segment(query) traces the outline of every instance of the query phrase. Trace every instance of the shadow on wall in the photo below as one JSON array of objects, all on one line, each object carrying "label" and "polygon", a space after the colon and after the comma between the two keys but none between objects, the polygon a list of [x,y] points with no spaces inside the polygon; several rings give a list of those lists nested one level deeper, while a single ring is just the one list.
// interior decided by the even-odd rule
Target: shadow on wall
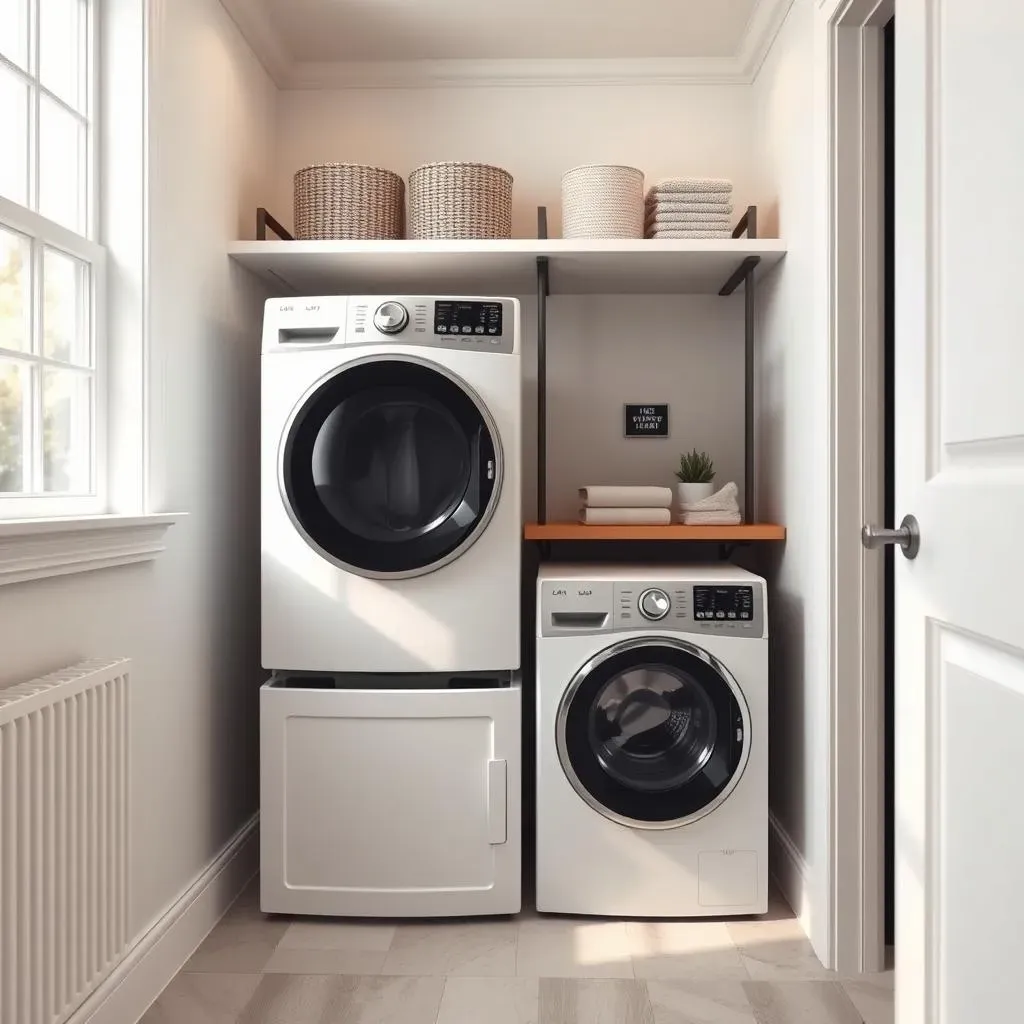
[{"label": "shadow on wall", "polygon": [[804,647],[805,618],[803,597],[779,589],[774,583],[779,578],[784,546],[765,545],[760,560],[761,573],[768,580],[770,633],[769,692],[770,721],[769,802],[772,812],[801,852],[806,851],[806,796],[803,791],[807,753],[804,748],[805,686],[802,651]]},{"label": "shadow on wall", "polygon": [[[207,390],[200,402],[202,408],[216,410],[216,427],[203,462],[207,483],[221,494],[204,512],[215,520],[201,535],[209,545],[206,555],[212,565],[207,567],[208,605],[212,612],[206,636],[212,678],[206,732],[208,759],[222,783],[207,794],[210,835],[217,844],[226,841],[226,822],[235,827],[259,808],[258,756],[259,688],[267,674],[260,666],[260,546],[259,523],[260,493],[260,334],[243,326],[260,323],[262,292],[257,293],[245,271],[232,265],[230,295],[239,308],[217,309],[218,320],[208,323],[209,363],[200,386]],[[215,770],[226,758],[235,765],[230,773]]]}]

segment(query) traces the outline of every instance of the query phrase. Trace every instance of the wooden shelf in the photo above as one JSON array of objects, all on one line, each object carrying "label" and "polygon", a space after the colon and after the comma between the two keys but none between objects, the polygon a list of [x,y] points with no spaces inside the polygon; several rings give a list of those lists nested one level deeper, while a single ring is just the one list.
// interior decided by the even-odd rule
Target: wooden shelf
[{"label": "wooden shelf", "polygon": [[736,526],[690,526],[678,524],[664,525],[624,525],[594,526],[573,522],[530,523],[524,526],[524,536],[527,541],[706,541],[730,543],[749,541],[783,541],[787,535],[785,527],[773,524],[744,524]]},{"label": "wooden shelf", "polygon": [[659,293],[716,294],[747,257],[759,257],[757,276],[783,259],[787,247],[780,239],[653,240],[531,239],[459,241],[436,240],[364,241],[247,241],[230,244],[228,256],[268,282],[280,294],[388,293],[393,294],[529,294],[537,288],[537,258],[549,260],[551,294],[655,294]]}]

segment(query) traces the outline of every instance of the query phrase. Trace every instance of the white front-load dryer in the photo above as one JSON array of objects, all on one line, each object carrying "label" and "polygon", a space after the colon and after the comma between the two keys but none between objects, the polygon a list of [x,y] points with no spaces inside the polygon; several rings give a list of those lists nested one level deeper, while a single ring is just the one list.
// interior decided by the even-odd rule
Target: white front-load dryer
[{"label": "white front-load dryer", "polygon": [[539,912],[635,917],[683,917],[758,914],[767,911],[768,861],[768,637],[765,581],[732,565],[710,566],[543,566],[538,578],[537,643],[536,899]]},{"label": "white front-load dryer", "polygon": [[520,311],[516,299],[418,296],[332,296],[268,301],[265,312],[262,356],[261,501],[262,543],[262,662],[265,668],[292,671],[411,673],[516,669],[520,664],[521,439]]}]

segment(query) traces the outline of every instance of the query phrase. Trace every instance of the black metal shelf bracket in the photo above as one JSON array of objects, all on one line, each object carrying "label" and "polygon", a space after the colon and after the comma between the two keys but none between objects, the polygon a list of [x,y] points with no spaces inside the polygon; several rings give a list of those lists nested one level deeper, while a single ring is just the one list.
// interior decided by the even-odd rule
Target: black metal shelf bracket
[{"label": "black metal shelf bracket", "polygon": [[549,263],[547,257],[537,257],[537,421],[538,425],[537,446],[537,510],[538,522],[543,523],[547,522],[547,389],[546,385],[547,369],[547,300],[550,293]]},{"label": "black metal shelf bracket", "polygon": [[[550,270],[548,257],[538,257],[536,261],[537,277],[537,506],[537,521],[544,524],[547,520],[547,389],[546,385],[547,367],[547,302],[550,292]],[[538,239],[543,240],[548,238],[547,209],[540,205],[537,209],[537,229]]]},{"label": "black metal shelf bracket", "polygon": [[[750,255],[744,258],[719,291],[720,296],[730,296],[742,282],[744,286],[744,349],[745,381],[744,396],[744,518],[747,523],[757,522],[757,507],[755,489],[755,467],[756,461],[754,407],[755,350],[754,346],[755,324],[755,270],[762,259],[757,255]],[[757,206],[749,206],[732,232],[733,239],[745,235],[752,240],[757,238]]]},{"label": "black metal shelf bracket", "polygon": [[294,240],[292,235],[264,207],[258,207],[256,222],[256,240],[261,241],[267,240],[267,231],[268,227],[280,240]]}]

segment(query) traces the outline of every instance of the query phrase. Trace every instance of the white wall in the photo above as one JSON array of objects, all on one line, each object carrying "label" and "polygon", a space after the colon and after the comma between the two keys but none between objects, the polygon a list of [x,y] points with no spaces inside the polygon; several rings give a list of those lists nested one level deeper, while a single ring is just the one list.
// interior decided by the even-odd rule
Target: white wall
[{"label": "white wall", "polygon": [[[771,805],[776,821],[791,841],[799,861],[776,858],[775,869],[799,912],[820,956],[826,958],[829,945],[829,603],[828,365],[827,336],[819,330],[815,292],[816,268],[825,254],[816,251],[816,213],[813,0],[796,0],[756,81],[754,91],[759,186],[769,231],[787,239],[788,255],[776,271],[765,278],[758,291],[759,411],[759,449],[757,477],[760,517],[787,525],[785,549],[766,551],[763,565],[772,593],[772,652]],[[802,879],[795,868],[807,871]]]},{"label": "white wall", "polygon": [[503,165],[514,177],[513,235],[536,238],[536,206],[548,206],[550,235],[560,235],[560,181],[564,170],[585,163],[623,163],[642,168],[649,182],[670,175],[726,176],[735,180],[737,206],[748,203],[753,191],[750,88],[742,85],[679,85],[476,87],[468,86],[447,88],[284,91],[280,97],[274,212],[286,225],[292,222],[292,174],[306,164],[329,160],[386,166],[405,177],[419,164],[442,160],[468,160]]},{"label": "white wall", "polygon": [[216,0],[180,0],[154,5],[151,122],[151,334],[148,424],[151,440],[151,508],[189,513],[168,534],[169,550],[153,563],[0,588],[0,687],[90,656],[130,656],[134,661],[132,776],[132,929],[141,933],[175,900],[257,808],[258,568],[258,400],[260,295],[250,279],[234,270],[223,252],[229,239],[250,236],[265,174],[276,91]]}]

